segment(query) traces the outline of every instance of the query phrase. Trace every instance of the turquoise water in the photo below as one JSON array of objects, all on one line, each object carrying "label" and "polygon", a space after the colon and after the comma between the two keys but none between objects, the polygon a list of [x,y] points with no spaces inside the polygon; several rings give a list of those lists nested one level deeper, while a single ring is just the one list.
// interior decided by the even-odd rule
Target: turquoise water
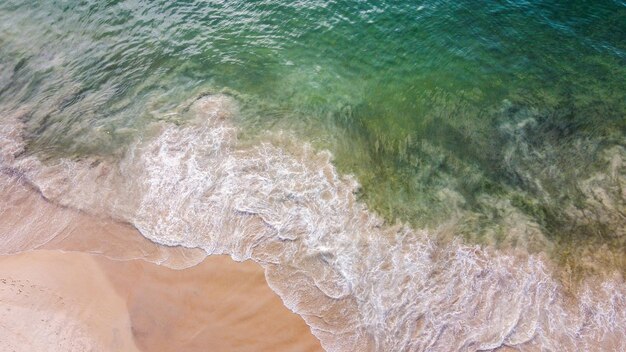
[{"label": "turquoise water", "polygon": [[[626,144],[626,3],[620,1],[228,1],[50,1],[37,3],[7,0],[0,3],[0,112],[30,108],[26,121],[30,150],[50,157],[117,154],[154,120],[168,120],[185,124],[169,113],[183,102],[205,92],[227,92],[243,104],[238,118],[242,140],[255,140],[264,131],[287,130],[317,147],[332,150],[339,171],[355,175],[362,186],[359,196],[390,222],[400,220],[421,227],[449,226],[469,242],[526,247],[533,251],[548,250],[569,266],[577,248],[612,249],[608,265],[626,268],[622,254],[625,247],[626,208],[623,191],[624,168],[619,166]],[[519,239],[519,232],[538,231],[545,240]]]}]

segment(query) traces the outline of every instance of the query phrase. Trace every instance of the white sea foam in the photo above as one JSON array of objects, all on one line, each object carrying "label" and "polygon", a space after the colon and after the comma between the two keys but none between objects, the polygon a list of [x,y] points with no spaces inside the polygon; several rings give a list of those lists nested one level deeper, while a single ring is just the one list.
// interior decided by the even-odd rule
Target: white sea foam
[{"label": "white sea foam", "polygon": [[42,163],[35,157],[15,157],[23,147],[18,120],[7,118],[1,127],[0,160],[3,168],[23,175],[48,198],[58,203],[95,213],[104,213],[133,224],[149,239],[162,244],[202,248],[209,254],[228,254],[238,260],[251,258],[265,267],[269,285],[280,295],[287,307],[302,315],[328,351],[465,351],[492,350],[509,346],[526,351],[550,350],[555,351],[626,351],[626,286],[621,278],[585,285],[576,299],[567,299],[560,284],[553,279],[542,258],[516,253],[507,253],[453,243],[439,244],[432,242],[428,233],[403,226],[389,226],[354,198],[358,185],[351,177],[339,175],[331,164],[330,154],[291,142],[285,136],[279,144],[269,140],[249,147],[238,146],[235,129],[228,117],[236,111],[236,103],[228,96],[214,95],[201,98],[191,106],[198,118],[184,127],[160,124],[153,136],[136,142],[119,162],[62,160],[52,165]]}]

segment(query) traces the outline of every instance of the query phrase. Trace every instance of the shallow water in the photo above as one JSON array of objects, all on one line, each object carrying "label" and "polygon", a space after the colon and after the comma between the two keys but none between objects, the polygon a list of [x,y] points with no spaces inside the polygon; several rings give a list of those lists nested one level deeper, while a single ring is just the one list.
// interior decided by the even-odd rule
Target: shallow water
[{"label": "shallow water", "polygon": [[[3,172],[20,177],[52,202],[130,223],[156,243],[191,247],[257,261],[265,266],[270,284],[293,310],[302,315],[328,350],[343,350],[352,343],[368,350],[472,350],[521,345],[530,350],[545,348],[568,350],[600,338],[608,350],[624,344],[612,334],[624,329],[624,285],[619,277],[626,272],[626,75],[626,5],[618,1],[552,3],[548,2],[389,2],[302,1],[293,3],[232,1],[225,2],[163,1],[90,2],[54,1],[35,5],[18,0],[0,3],[0,159]],[[579,297],[574,304],[563,297],[568,289]],[[418,230],[392,224],[398,220]],[[518,302],[507,310],[505,302]]]}]

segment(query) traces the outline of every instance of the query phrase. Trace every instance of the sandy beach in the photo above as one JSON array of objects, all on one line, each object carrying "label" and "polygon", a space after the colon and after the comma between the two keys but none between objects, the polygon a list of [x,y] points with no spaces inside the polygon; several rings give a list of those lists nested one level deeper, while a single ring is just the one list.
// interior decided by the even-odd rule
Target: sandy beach
[{"label": "sandy beach", "polygon": [[267,287],[261,268],[252,262],[237,263],[224,256],[209,257],[198,266],[180,271],[166,268],[140,260],[116,261],[84,253],[41,250],[0,257],[0,340],[4,341],[1,351],[207,351],[320,351],[319,342],[313,337],[302,319],[285,308],[279,298]]},{"label": "sandy beach", "polygon": [[39,194],[17,180],[3,177],[0,197],[6,200],[0,212],[0,235],[2,239],[0,262],[0,329],[1,351],[207,351],[321,351],[320,345],[300,316],[289,311],[274,292],[267,286],[262,268],[253,262],[238,263],[225,256],[212,256],[204,259],[202,251],[159,246],[145,239],[132,226],[97,217],[50,203]]}]

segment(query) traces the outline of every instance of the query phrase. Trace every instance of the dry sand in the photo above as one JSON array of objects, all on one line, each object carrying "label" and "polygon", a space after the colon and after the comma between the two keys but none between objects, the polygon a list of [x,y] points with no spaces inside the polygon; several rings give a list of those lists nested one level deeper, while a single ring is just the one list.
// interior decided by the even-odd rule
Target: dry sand
[{"label": "dry sand", "polygon": [[0,331],[1,351],[287,351],[317,351],[321,348],[302,319],[285,308],[280,300],[266,285],[262,268],[251,262],[237,263],[224,256],[210,257],[197,266],[183,270],[174,270],[140,260],[116,261],[95,255],[73,252],[39,250],[0,257]]},{"label": "dry sand", "polygon": [[63,253],[59,251],[38,251],[0,257],[0,347],[1,351],[138,351],[134,342],[131,330],[131,320],[122,297],[118,295],[105,274],[93,258],[89,255],[77,253]]},{"label": "dry sand", "polygon": [[[0,288],[0,351],[297,351],[321,351],[321,346],[301,317],[289,311],[266,284],[262,268],[251,262],[237,263],[225,256],[204,257],[202,251],[160,246],[145,239],[131,226],[52,204],[27,185],[15,178],[2,174],[0,193]],[[176,268],[189,268],[176,270],[152,263],[161,263]]]}]

